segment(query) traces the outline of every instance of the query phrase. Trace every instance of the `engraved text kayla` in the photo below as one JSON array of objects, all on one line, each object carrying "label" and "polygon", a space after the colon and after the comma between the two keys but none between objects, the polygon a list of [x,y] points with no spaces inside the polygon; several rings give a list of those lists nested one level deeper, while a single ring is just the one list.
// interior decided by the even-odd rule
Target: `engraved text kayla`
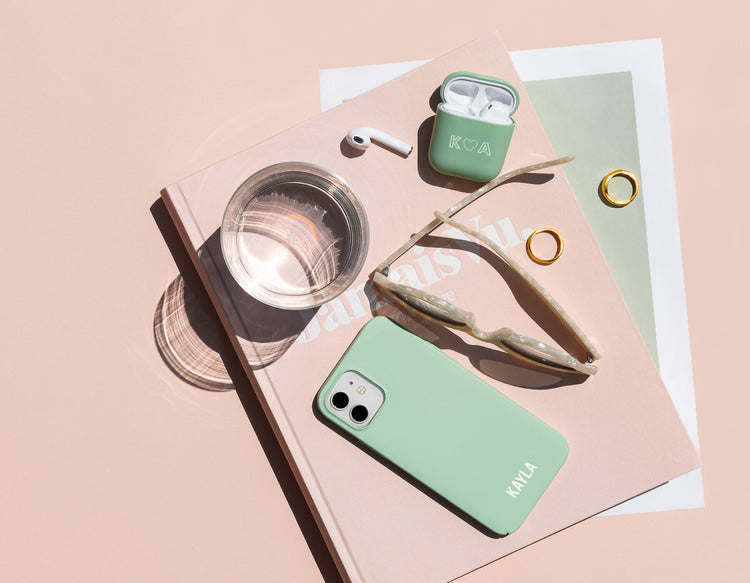
[{"label": "engraved text kayla", "polygon": [[526,462],[523,467],[514,478],[510,485],[504,492],[515,499],[520,495],[530,479],[532,478],[538,467],[528,462]]}]

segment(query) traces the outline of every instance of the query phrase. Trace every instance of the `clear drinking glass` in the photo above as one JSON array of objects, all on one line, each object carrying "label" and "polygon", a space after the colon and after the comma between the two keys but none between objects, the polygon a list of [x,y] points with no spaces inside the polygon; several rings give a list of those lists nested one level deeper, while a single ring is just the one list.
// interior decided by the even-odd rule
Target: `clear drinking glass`
[{"label": "clear drinking glass", "polygon": [[343,292],[356,278],[365,260],[369,241],[369,231],[365,212],[360,201],[342,178],[318,166],[301,162],[288,162],[267,167],[251,176],[241,184],[228,203],[222,223],[220,236],[222,252],[229,271],[240,286],[251,296],[271,306],[288,309],[304,309],[321,305]]}]

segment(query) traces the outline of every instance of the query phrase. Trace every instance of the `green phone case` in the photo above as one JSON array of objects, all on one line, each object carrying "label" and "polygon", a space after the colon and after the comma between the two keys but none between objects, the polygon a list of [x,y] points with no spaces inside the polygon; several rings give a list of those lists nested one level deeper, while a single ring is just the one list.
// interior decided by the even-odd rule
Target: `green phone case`
[{"label": "green phone case", "polygon": [[[433,345],[414,335],[385,317],[376,317],[364,326],[317,395],[316,404],[322,415],[366,446],[411,476],[477,522],[498,535],[505,535],[519,528],[563,464],[568,454],[567,442],[559,433],[470,372]],[[333,391],[349,371],[354,371],[381,389],[384,396],[381,407],[360,427],[341,418],[332,403]]]}]

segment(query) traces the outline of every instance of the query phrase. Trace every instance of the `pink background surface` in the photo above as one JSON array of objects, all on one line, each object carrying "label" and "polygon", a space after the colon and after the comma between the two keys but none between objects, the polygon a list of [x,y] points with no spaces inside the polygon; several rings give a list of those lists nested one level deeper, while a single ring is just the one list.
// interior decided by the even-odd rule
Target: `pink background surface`
[{"label": "pink background surface", "polygon": [[3,265],[2,340],[3,390],[0,399],[0,576],[5,580],[207,581],[315,581],[334,578],[318,537],[256,407],[245,410],[234,393],[206,393],[179,380],[163,363],[153,341],[153,316],[160,296],[179,272],[150,211],[160,188],[319,112],[318,69],[431,58],[498,28],[509,50],[662,37],[665,55],[706,499],[706,509],[588,520],[462,578],[466,581],[523,580],[736,580],[745,572],[748,513],[745,497],[750,475],[744,464],[749,400],[741,368],[748,325],[742,231],[749,204],[733,174],[744,169],[747,130],[745,61],[749,48],[738,3],[718,2],[708,15],[700,6],[681,6],[679,16],[651,2],[633,1],[612,16],[597,2],[560,3],[542,0],[533,6],[480,2],[458,13],[453,3],[380,2],[371,15],[352,2],[258,6],[220,1],[197,10],[169,1],[105,7],[93,2],[4,7],[0,31],[3,205],[0,251]]},{"label": "pink background surface", "polygon": [[[165,201],[176,208],[175,217],[189,235],[244,356],[250,364],[265,352],[267,366],[254,374],[329,534],[346,540],[336,548],[354,581],[439,581],[454,578],[659,485],[696,467],[698,460],[623,301],[559,167],[538,173],[558,176],[543,184],[507,184],[484,196],[455,218],[489,228],[505,215],[518,232],[525,225],[553,224],[567,235],[565,260],[546,267],[530,263],[522,244],[510,245],[506,251],[567,308],[603,356],[599,372],[579,384],[573,379],[517,367],[501,354],[447,331],[428,330],[391,306],[376,312],[402,318],[403,325],[440,347],[453,359],[563,434],[571,451],[567,461],[521,527],[507,538],[492,539],[441,507],[417,489],[319,422],[311,412],[311,400],[370,314],[350,299],[352,290],[366,285],[369,273],[437,209],[447,208],[462,196],[459,181],[449,181],[424,169],[429,132],[421,131],[434,117],[427,98],[455,70],[488,71],[518,86],[520,103],[530,103],[497,34],[489,34],[385,85],[318,116],[170,186]],[[362,271],[343,296],[321,307],[307,333],[308,342],[297,341],[281,354],[267,354],[269,335],[262,333],[266,327],[300,331],[304,323],[297,313],[264,310],[251,303],[224,268],[220,251],[213,242],[230,196],[250,173],[287,159],[304,160],[341,173],[360,198],[369,218],[370,244]],[[554,335],[552,319],[532,307],[527,290],[499,277],[484,261],[476,264],[463,253],[445,250],[456,260],[457,276],[436,274],[428,289],[436,295],[454,292],[456,305],[469,306],[483,330],[502,325],[550,343],[563,342],[566,335]],[[513,115],[517,125],[507,156],[507,169],[555,157],[539,121],[528,104]],[[343,135],[363,121],[415,142],[415,152],[407,160],[379,147],[364,155],[347,158],[339,147]],[[403,280],[407,264],[427,282],[427,270],[411,252],[393,264],[391,277]],[[420,258],[433,261],[428,242]],[[563,386],[549,390],[529,390],[559,383]],[[436,237],[447,236],[441,227]]]}]

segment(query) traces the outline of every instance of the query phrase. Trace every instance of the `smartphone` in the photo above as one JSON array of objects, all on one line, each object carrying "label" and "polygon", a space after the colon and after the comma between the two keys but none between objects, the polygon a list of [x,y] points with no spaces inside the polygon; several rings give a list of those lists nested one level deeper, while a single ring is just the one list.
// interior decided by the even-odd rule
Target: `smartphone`
[{"label": "smartphone", "polygon": [[563,436],[462,366],[435,346],[413,334],[386,317],[378,316],[369,321],[358,334],[318,393],[315,402],[322,416],[354,440],[421,485],[458,514],[497,535],[504,536],[518,529],[541,497],[568,457],[568,446]]}]

